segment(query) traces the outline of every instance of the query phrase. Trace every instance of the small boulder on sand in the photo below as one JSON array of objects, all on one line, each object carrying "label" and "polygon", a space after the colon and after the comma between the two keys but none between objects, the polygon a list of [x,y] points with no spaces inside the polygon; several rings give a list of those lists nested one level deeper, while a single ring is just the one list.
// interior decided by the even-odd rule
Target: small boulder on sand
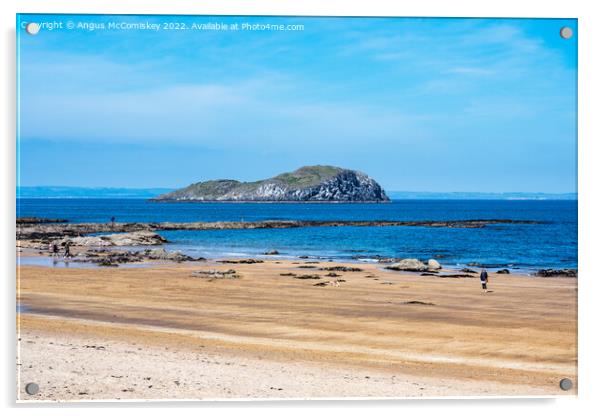
[{"label": "small boulder on sand", "polygon": [[385,268],[400,271],[407,271],[422,272],[428,270],[428,266],[419,260],[417,259],[404,259]]},{"label": "small boulder on sand", "polygon": [[429,259],[427,265],[428,270],[440,270],[442,267],[438,261],[434,259]]},{"label": "small boulder on sand", "polygon": [[148,259],[155,260],[169,260],[178,262],[185,261],[193,261],[193,258],[184,254],[179,251],[168,251],[162,248],[157,248],[159,249],[147,250],[143,253]]},{"label": "small boulder on sand", "polygon": [[192,276],[202,278],[209,279],[210,281],[218,279],[239,279],[240,275],[233,269],[223,271],[217,270],[201,270],[192,272]]}]

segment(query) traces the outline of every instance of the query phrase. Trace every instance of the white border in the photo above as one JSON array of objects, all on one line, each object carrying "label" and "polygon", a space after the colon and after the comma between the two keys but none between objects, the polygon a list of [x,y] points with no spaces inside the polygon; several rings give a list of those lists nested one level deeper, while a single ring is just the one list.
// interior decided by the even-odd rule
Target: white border
[{"label": "white border", "polygon": [[37,409],[24,404],[15,409],[14,346],[15,322],[14,318],[15,272],[14,240],[15,194],[15,96],[14,41],[15,12],[43,13],[85,13],[271,15],[406,16],[482,17],[562,17],[579,18],[579,292],[579,398],[535,399],[467,399],[345,401],[243,402],[160,402],[129,404],[100,403],[86,406],[85,413],[106,414],[100,406],[111,406],[111,412],[128,413],[143,405],[145,414],[163,414],[166,407],[179,406],[178,412],[206,412],[217,413],[237,409],[259,414],[282,414],[282,407],[287,407],[286,414],[305,414],[309,412],[332,412],[334,406],[356,415],[373,409],[383,413],[395,413],[420,410],[440,414],[484,415],[506,414],[518,410],[549,415],[560,414],[588,414],[600,409],[600,354],[602,350],[598,316],[602,316],[599,298],[602,294],[601,276],[596,273],[599,259],[600,201],[599,180],[602,176],[600,159],[601,117],[597,98],[602,96],[600,76],[602,68],[599,50],[602,30],[602,17],[594,2],[509,0],[492,2],[465,0],[427,0],[407,2],[319,0],[294,1],[276,0],[197,1],[175,0],[159,2],[155,0],[93,0],[81,1],[4,0],[0,5],[2,9],[2,72],[3,98],[1,102],[4,139],[2,143],[3,223],[0,253],[4,267],[3,280],[4,313],[2,323],[2,405],[14,412],[63,414],[67,409],[78,411],[81,405],[47,405]]}]

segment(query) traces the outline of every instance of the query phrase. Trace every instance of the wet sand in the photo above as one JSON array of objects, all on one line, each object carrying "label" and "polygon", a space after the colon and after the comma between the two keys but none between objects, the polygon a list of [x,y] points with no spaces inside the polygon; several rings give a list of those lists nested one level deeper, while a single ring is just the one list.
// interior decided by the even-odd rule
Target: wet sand
[{"label": "wet sand", "polygon": [[[18,392],[20,400],[167,399],[351,397],[383,397],[461,395],[537,395],[576,394],[576,386],[566,393],[557,388],[560,378],[569,377],[576,383],[576,278],[538,278],[491,274],[490,293],[482,293],[478,278],[442,278],[383,270],[376,264],[347,264],[363,270],[358,272],[339,272],[340,287],[314,284],[334,280],[319,268],[344,264],[324,262],[318,264],[272,260],[257,264],[194,263],[154,265],[147,268],[122,268],[98,269],[21,266],[18,295],[24,311],[18,314],[20,374]],[[192,276],[193,270],[235,270],[241,278],[212,280]],[[25,395],[23,388],[29,380],[40,384],[40,392],[34,396]],[[287,274],[318,275],[320,279],[298,279]]]}]

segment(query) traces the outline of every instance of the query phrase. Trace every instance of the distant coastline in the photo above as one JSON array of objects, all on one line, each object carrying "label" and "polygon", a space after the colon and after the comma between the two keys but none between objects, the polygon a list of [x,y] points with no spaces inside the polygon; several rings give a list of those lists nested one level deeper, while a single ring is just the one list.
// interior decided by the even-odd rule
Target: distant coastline
[{"label": "distant coastline", "polygon": [[17,198],[63,198],[67,199],[86,198],[103,198],[107,199],[114,198],[120,198],[145,199],[155,197],[163,193],[172,191],[175,188],[131,188],[109,187],[82,187],[60,186],[22,186],[16,188],[16,194]]},{"label": "distant coastline", "polygon": [[[128,188],[94,187],[45,186],[44,186],[23,186],[16,189],[17,198],[54,198],[75,199],[79,198],[132,199],[144,199],[153,198],[164,193],[173,191],[177,188]],[[386,191],[392,200],[495,200],[577,200],[577,193],[550,193],[528,192],[505,192],[501,193],[487,192],[426,192],[404,191]]]},{"label": "distant coastline", "polygon": [[460,200],[578,200],[578,193],[554,193],[532,192],[423,192],[401,191],[387,191],[388,194],[392,200],[406,200],[411,199],[422,200],[426,199],[435,200],[439,199]]}]

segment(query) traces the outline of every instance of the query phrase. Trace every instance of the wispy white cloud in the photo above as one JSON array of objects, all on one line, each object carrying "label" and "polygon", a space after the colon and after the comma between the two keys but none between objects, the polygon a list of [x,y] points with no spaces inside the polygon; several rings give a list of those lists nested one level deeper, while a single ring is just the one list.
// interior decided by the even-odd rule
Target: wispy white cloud
[{"label": "wispy white cloud", "polygon": [[446,73],[453,74],[468,75],[481,76],[485,76],[492,75],[496,73],[496,71],[488,68],[463,66],[459,66],[461,67],[456,67],[450,68],[444,72]]},{"label": "wispy white cloud", "polygon": [[228,84],[184,84],[137,91],[115,91],[87,93],[70,92],[58,95],[32,92],[23,104],[27,107],[21,118],[23,139],[44,137],[59,140],[122,142],[159,142],[167,140],[173,143],[185,143],[223,148],[267,145],[304,146],[309,144],[318,146],[324,143],[324,137],[328,137],[329,146],[357,143],[368,137],[374,143],[399,140],[399,132],[412,132],[411,138],[419,136],[419,123],[426,117],[409,114],[395,108],[386,108],[364,103],[319,99],[312,96],[301,82],[286,81],[272,77],[261,79],[250,79]]},{"label": "wispy white cloud", "polygon": [[551,70],[556,74],[567,70],[566,65],[559,54],[546,46],[542,39],[527,33],[520,23],[496,23],[485,20],[460,20],[447,21],[434,29],[430,25],[428,31],[421,30],[420,24],[411,26],[402,34],[377,33],[370,37],[365,37],[361,32],[355,33],[356,41],[341,46],[341,54],[346,56],[361,55],[378,62],[385,63],[402,75],[406,75],[418,79],[422,78],[427,86],[438,81],[437,77],[451,74],[457,76],[449,82],[461,81],[462,76],[469,78],[477,76],[503,78],[526,77],[544,74],[551,75],[547,71]]}]

